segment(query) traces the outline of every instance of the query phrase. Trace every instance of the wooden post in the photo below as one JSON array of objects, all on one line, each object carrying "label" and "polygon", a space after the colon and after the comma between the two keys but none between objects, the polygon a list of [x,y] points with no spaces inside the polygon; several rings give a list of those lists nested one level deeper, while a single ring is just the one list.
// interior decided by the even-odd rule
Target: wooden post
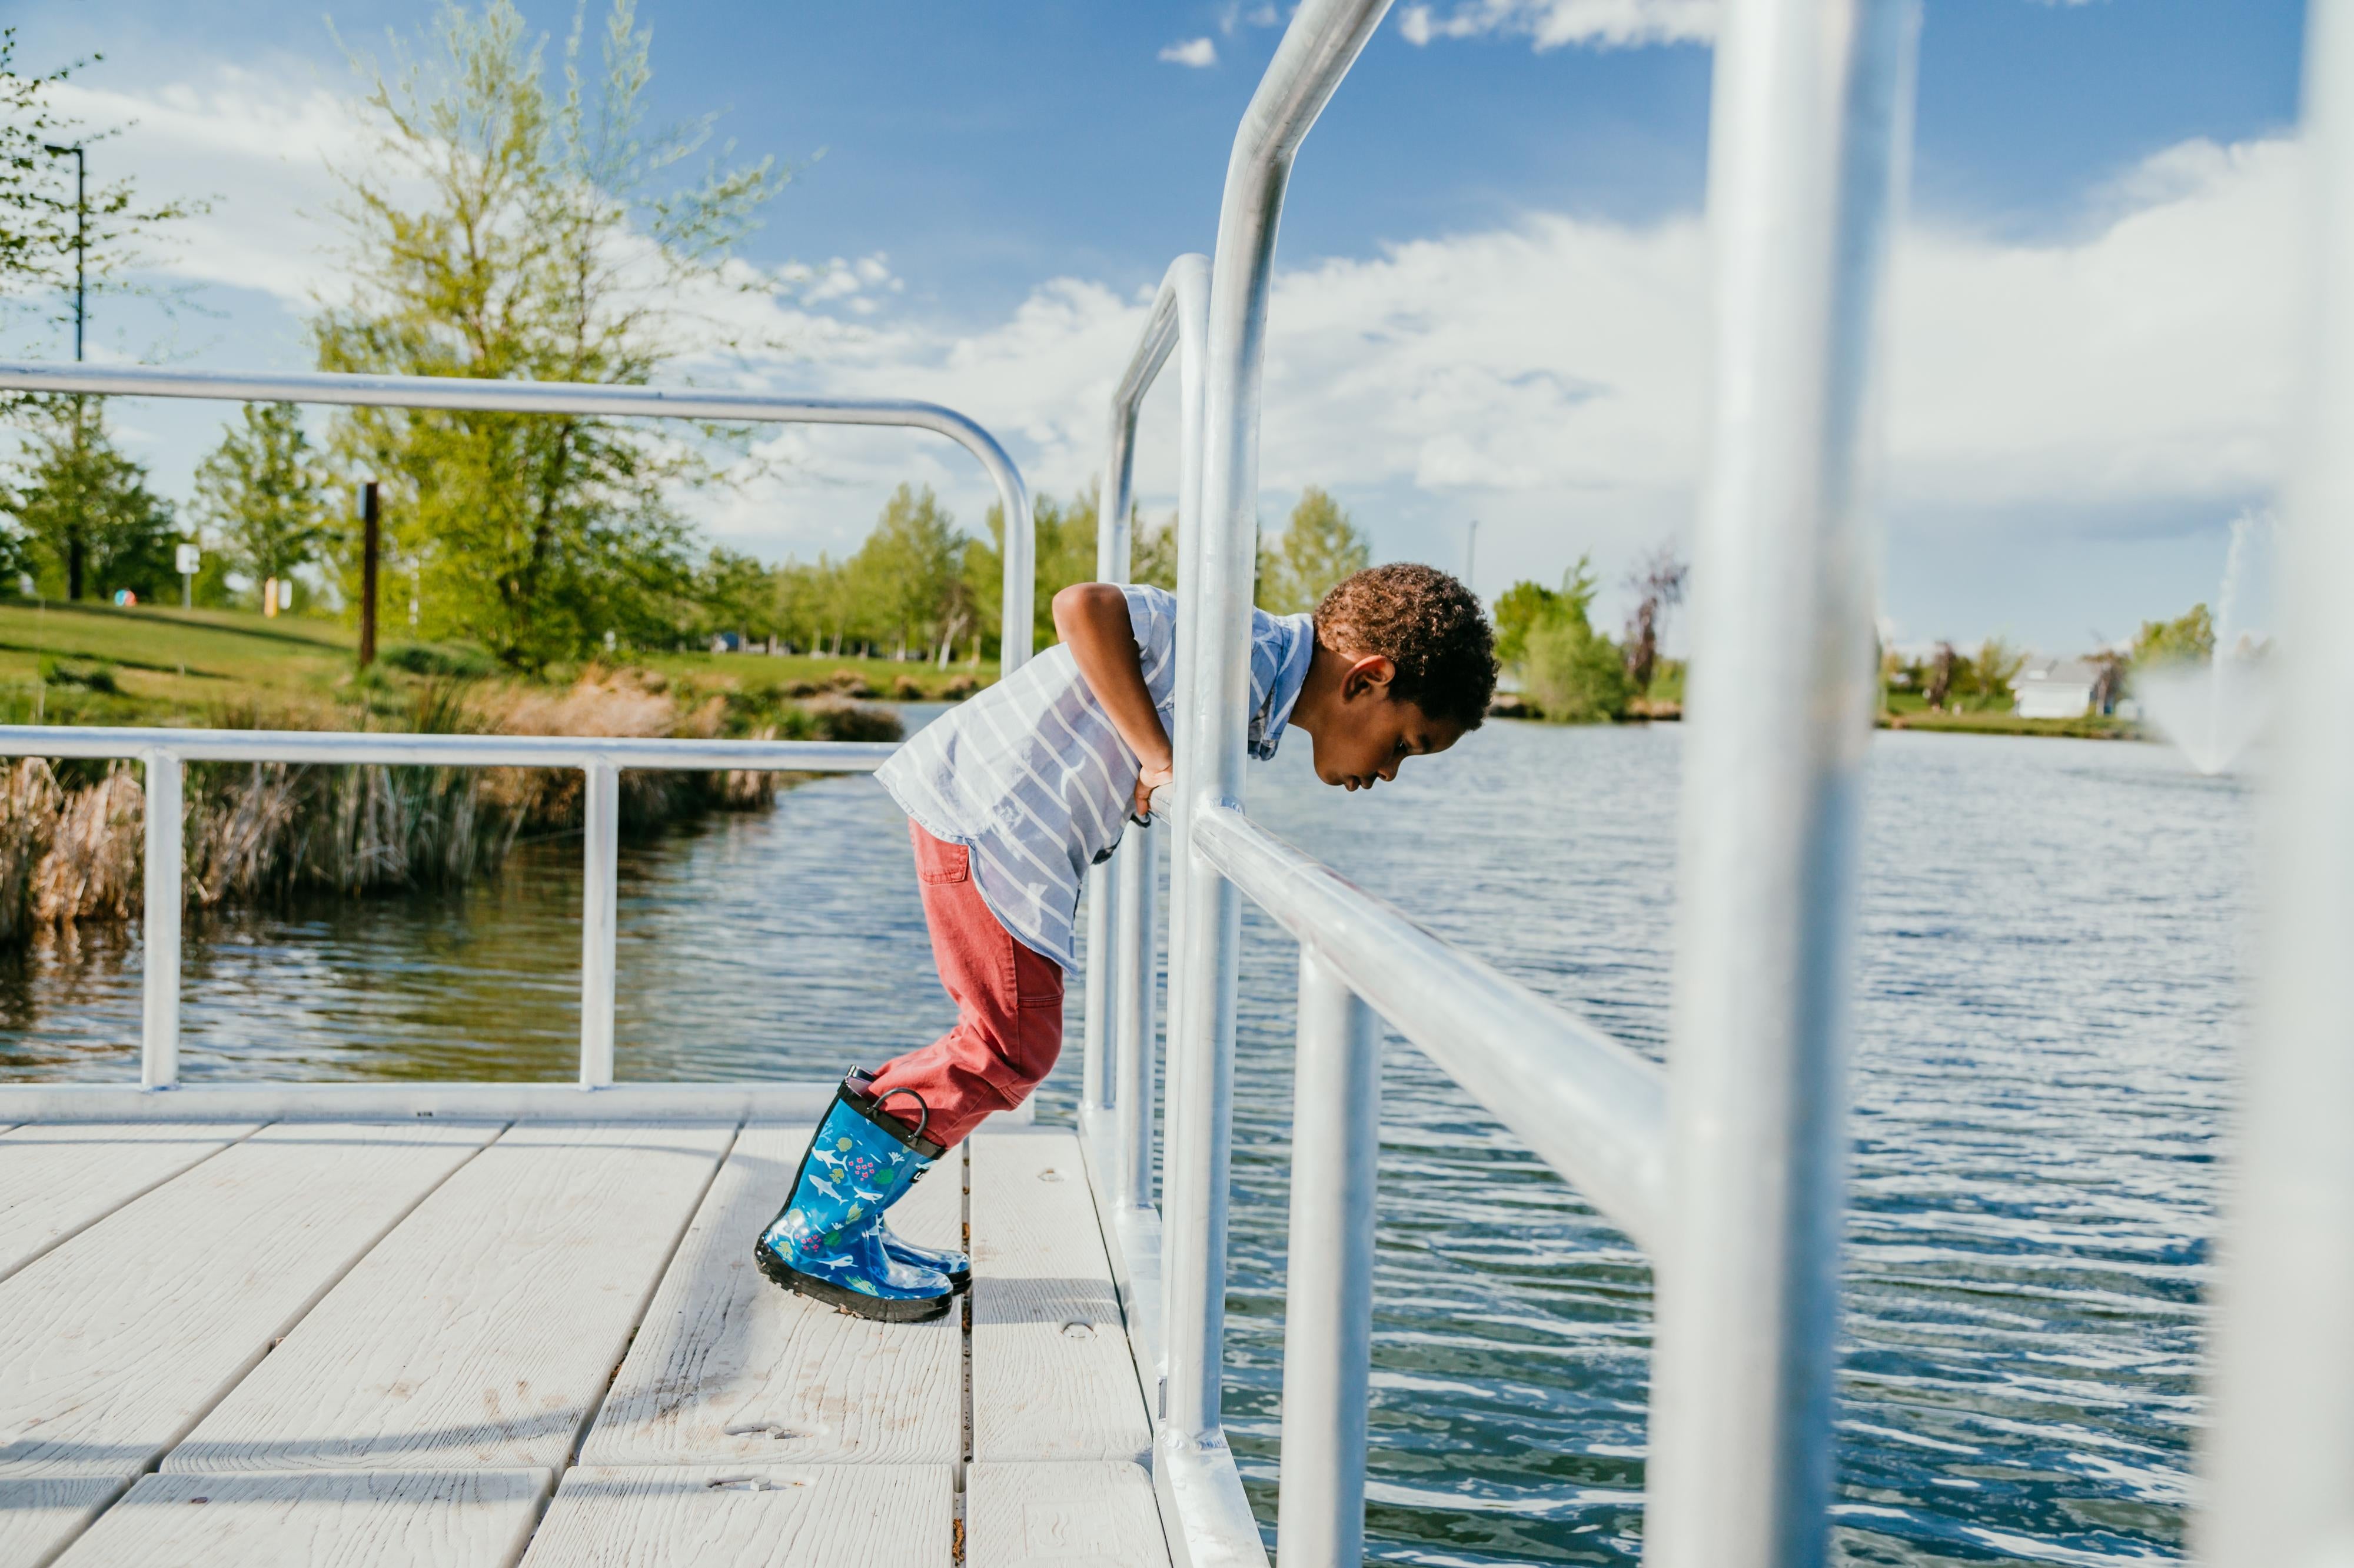
[{"label": "wooden post", "polygon": [[379,483],[372,480],[366,482],[363,491],[363,558],[360,638],[358,658],[359,667],[366,668],[376,659],[380,538]]}]

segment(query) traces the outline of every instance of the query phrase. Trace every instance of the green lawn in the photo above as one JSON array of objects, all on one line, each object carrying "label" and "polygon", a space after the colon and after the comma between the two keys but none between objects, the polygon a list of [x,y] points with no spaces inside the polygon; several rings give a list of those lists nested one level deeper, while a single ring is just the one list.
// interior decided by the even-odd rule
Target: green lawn
[{"label": "green lawn", "polygon": [[200,723],[239,710],[330,710],[353,673],[354,636],[331,621],[232,611],[0,601],[0,722],[31,723],[37,712],[45,723]]},{"label": "green lawn", "polygon": [[[340,728],[358,723],[363,710],[397,723],[404,689],[423,684],[424,676],[402,671],[399,641],[387,641],[379,673],[364,685],[355,682],[356,634],[334,620],[237,611],[0,600],[0,723],[256,725]],[[986,686],[998,677],[994,662],[936,670],[928,664],[854,658],[694,653],[637,655],[618,662],[660,672],[681,694],[737,692],[771,700],[801,686],[831,688],[838,673],[848,671],[878,698],[905,694],[904,680],[925,699],[946,697],[959,678]],[[548,671],[547,684],[568,685],[583,672],[575,666]],[[487,671],[489,661],[465,654],[461,661]]]},{"label": "green lawn", "polygon": [[2065,719],[2024,719],[2006,707],[1992,706],[1958,712],[1933,712],[1916,693],[1893,693],[1878,719],[1880,727],[1958,733],[2041,736],[2111,739],[2139,739],[2142,730],[2134,721],[2093,715]]}]

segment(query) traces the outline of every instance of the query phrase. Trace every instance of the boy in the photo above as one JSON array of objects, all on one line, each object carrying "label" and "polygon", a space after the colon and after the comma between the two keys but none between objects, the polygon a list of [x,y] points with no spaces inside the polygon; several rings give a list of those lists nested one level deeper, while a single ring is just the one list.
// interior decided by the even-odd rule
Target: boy
[{"label": "boy", "polygon": [[[784,1207],[755,1245],[756,1260],[771,1281],[862,1317],[905,1322],[938,1316],[970,1278],[965,1255],[907,1245],[883,1224],[883,1212],[989,1113],[1016,1107],[1060,1054],[1065,972],[1073,966],[1074,918],[1085,868],[1110,853],[1129,817],[1145,815],[1151,789],[1172,779],[1175,599],[1162,589],[1088,582],[1064,588],[1052,604],[1061,644],[918,733],[875,776],[907,814],[938,973],[960,1014],[949,1034],[870,1074],[853,1069],[812,1140]],[[1394,779],[1406,756],[1441,752],[1482,720],[1497,678],[1491,630],[1473,595],[1451,576],[1422,565],[1394,565],[1359,572],[1331,590],[1311,616],[1252,615],[1250,755],[1268,759],[1288,726],[1310,733],[1318,779],[1352,790]]]}]

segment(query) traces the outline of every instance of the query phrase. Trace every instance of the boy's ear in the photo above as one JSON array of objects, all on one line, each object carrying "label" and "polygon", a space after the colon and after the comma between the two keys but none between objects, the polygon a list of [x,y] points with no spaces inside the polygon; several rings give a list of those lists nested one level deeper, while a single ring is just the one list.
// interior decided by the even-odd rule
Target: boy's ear
[{"label": "boy's ear", "polygon": [[1373,654],[1360,657],[1353,662],[1343,677],[1342,694],[1344,700],[1368,695],[1384,695],[1395,674],[1394,661],[1384,655]]}]

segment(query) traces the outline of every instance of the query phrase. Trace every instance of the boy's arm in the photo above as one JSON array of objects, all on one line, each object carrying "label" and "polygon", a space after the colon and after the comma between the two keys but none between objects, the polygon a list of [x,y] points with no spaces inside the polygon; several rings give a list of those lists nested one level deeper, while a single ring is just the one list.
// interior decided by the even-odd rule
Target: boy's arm
[{"label": "boy's arm", "polygon": [[1170,780],[1173,771],[1172,746],[1142,676],[1140,652],[1135,639],[1126,594],[1116,585],[1099,582],[1073,584],[1056,594],[1051,607],[1058,637],[1071,649],[1077,669],[1124,740],[1140,760],[1140,773],[1134,791],[1133,814],[1140,819],[1149,815],[1151,788]]}]

